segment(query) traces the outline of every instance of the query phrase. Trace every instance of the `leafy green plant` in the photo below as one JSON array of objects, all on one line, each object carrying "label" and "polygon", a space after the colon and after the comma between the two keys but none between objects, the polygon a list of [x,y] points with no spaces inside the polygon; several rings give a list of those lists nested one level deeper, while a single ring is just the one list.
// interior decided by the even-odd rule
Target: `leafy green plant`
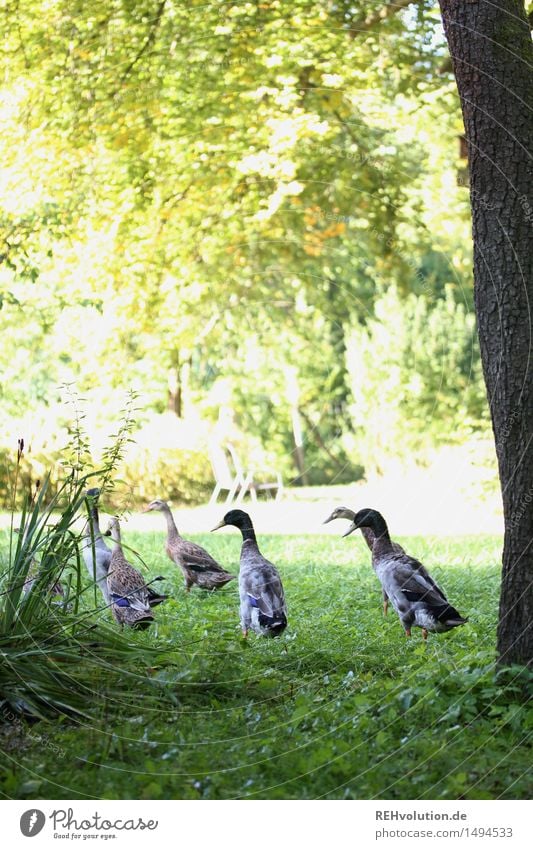
[{"label": "leafy green plant", "polygon": [[[106,482],[113,469],[109,457],[107,467],[97,472],[82,473],[80,466],[74,465],[52,495],[48,497],[49,477],[34,491],[24,497],[18,529],[14,529],[14,509],[9,533],[7,562],[0,578],[0,707],[38,717],[62,714],[87,716],[100,706],[107,692],[118,691],[130,672],[120,669],[126,664],[152,667],[157,649],[118,633],[116,629],[102,621],[90,603],[91,595],[86,593],[86,578],[79,551],[79,532],[74,525],[87,508],[85,490],[95,477]],[[14,477],[16,485],[24,446],[20,440]],[[119,429],[117,439],[123,443],[129,425],[127,421]],[[63,592],[58,596],[51,590],[60,584]],[[114,461],[121,455],[118,449],[113,456]],[[74,440],[79,439],[79,430],[75,430]],[[75,457],[81,455],[74,446]]]}]

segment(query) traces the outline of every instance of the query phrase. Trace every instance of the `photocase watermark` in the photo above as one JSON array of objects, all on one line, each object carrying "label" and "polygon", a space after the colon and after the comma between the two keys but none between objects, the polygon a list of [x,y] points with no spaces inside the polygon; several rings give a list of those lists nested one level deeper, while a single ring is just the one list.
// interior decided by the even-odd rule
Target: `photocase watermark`
[{"label": "photocase watermark", "polygon": [[489,202],[485,196],[478,190],[471,186],[468,179],[460,176],[457,181],[457,186],[460,187],[470,189],[471,200],[475,200],[481,206],[490,211],[496,209],[496,205]]},{"label": "photocase watermark", "polygon": [[524,214],[525,220],[529,223],[533,223],[533,209],[531,205],[527,196],[523,194],[519,199],[520,205]]},{"label": "photocase watermark", "polygon": [[44,734],[36,733],[23,722],[21,718],[7,707],[3,707],[1,713],[3,720],[11,724],[11,726],[19,729],[23,734],[25,739],[39,744],[44,748],[48,749],[54,753],[59,758],[65,757],[65,750],[54,742],[48,735]]},{"label": "photocase watermark", "polygon": [[39,834],[45,825],[46,819],[45,815],[40,809],[30,809],[23,813],[20,819],[20,829],[23,835],[27,837],[33,837]]},{"label": "photocase watermark", "polygon": [[533,485],[531,485],[521,500],[521,504],[518,510],[514,511],[511,515],[509,523],[509,528],[516,528],[520,523],[525,514],[527,513],[529,505],[533,502]]},{"label": "photocase watermark", "polygon": [[381,168],[385,166],[386,162],[382,157],[378,156],[371,152],[360,149],[354,150],[336,145],[326,145],[322,144],[317,147],[316,152],[320,155],[329,155],[333,150],[338,158],[346,159],[347,161],[356,163],[360,165],[368,165],[373,168]]},{"label": "photocase watermark", "polygon": [[[418,294],[425,295],[429,295],[433,293],[433,289],[425,274],[420,267],[418,259],[406,250],[402,250],[396,245],[394,237],[388,236],[377,228],[373,227],[367,230],[369,235],[377,239],[390,249],[392,253],[403,261],[412,272],[413,279],[417,281],[420,287]],[[319,208],[316,213],[316,218],[325,222],[349,224],[354,223],[360,220],[360,216],[342,214],[337,212],[325,211]],[[373,275],[376,279],[377,273],[371,263],[367,263],[367,268],[371,268]]]},{"label": "photocase watermark", "polygon": [[511,414],[507,420],[505,425],[502,429],[498,436],[498,444],[508,439],[512,431],[514,424],[519,420],[521,416],[521,412],[516,408]]},{"label": "photocase watermark", "polygon": [[160,821],[152,819],[146,820],[139,816],[126,818],[118,818],[112,819],[104,816],[96,811],[88,817],[78,817],[74,812],[74,808],[62,809],[54,809],[48,816],[42,811],[31,807],[21,815],[20,822],[20,830],[25,837],[32,837],[38,835],[46,825],[47,820],[51,823],[55,838],[61,839],[82,840],[99,837],[105,840],[117,837],[117,833],[139,831],[155,831],[158,827]]}]

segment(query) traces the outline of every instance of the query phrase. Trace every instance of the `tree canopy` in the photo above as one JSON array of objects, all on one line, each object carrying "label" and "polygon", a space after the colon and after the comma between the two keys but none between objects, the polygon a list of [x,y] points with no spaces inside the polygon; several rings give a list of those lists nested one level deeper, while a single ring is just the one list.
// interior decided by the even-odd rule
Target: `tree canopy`
[{"label": "tree canopy", "polygon": [[[194,408],[204,417],[215,419],[222,401],[235,411],[239,426],[286,461],[287,475],[299,475],[292,461],[291,390],[302,418],[312,481],[351,477],[364,466],[363,409],[386,373],[394,405],[422,420],[432,409],[447,422],[405,442],[410,451],[487,427],[473,318],[468,203],[460,148],[461,114],[436,3],[348,3],[292,2],[181,4],[175,0],[83,2],[2,2],[0,14],[6,36],[1,54],[3,117],[0,228],[3,262],[1,276],[2,398],[12,426],[30,399],[35,420],[57,402],[59,385],[72,382],[108,420],[122,404],[121,390],[132,387],[143,394],[143,411],[172,409],[182,418]],[[395,313],[401,314],[406,333],[399,339]],[[370,338],[378,353],[364,359]],[[385,318],[378,334],[375,315]]]}]

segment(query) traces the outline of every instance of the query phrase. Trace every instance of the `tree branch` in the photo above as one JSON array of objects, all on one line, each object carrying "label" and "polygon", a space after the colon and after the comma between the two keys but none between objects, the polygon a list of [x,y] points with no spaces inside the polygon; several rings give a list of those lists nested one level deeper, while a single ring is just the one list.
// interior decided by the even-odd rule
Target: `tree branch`
[{"label": "tree branch", "polygon": [[323,439],[317,427],[308,414],[301,408],[299,408],[299,412],[311,431],[311,432],[320,448],[326,453],[338,469],[342,470],[344,468],[344,464],[336,457],[333,454]]},{"label": "tree branch", "polygon": [[143,45],[139,51],[129,64],[121,76],[121,82],[125,81],[134,67],[146,51],[152,45],[155,40],[157,30],[161,21],[166,4],[166,0],[161,0],[158,6],[155,17],[150,27],[150,30],[146,39]]},{"label": "tree branch", "polygon": [[349,34],[352,39],[356,37],[361,33],[370,30],[375,26],[390,17],[395,15],[408,6],[418,1],[416,0],[389,0],[380,9],[367,15],[366,17],[354,22],[353,26],[350,26]]}]

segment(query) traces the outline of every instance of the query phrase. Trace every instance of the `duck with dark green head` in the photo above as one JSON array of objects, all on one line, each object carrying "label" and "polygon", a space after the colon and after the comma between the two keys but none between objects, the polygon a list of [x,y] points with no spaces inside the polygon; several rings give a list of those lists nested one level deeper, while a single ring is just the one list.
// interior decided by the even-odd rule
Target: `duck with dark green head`
[{"label": "duck with dark green head", "polygon": [[379,511],[367,507],[355,513],[340,507],[340,512],[332,514],[327,521],[337,518],[346,518],[351,520],[351,524],[343,536],[347,536],[357,529],[362,531],[368,544],[372,551],[372,564],[383,588],[384,599],[390,601],[398,614],[407,636],[411,636],[411,626],[421,627],[423,638],[427,638],[428,632],[441,633],[468,622],[449,603],[443,592],[420,562],[406,553],[402,547],[391,541],[387,524]]},{"label": "duck with dark green head", "polygon": [[243,539],[240,558],[239,586],[240,602],[240,616],[243,635],[247,636],[250,629],[259,635],[271,637],[279,636],[287,626],[287,611],[281,579],[276,567],[262,555],[259,549],[252,521],[249,515],[241,510],[230,510],[213,530],[232,525],[241,531]]}]

